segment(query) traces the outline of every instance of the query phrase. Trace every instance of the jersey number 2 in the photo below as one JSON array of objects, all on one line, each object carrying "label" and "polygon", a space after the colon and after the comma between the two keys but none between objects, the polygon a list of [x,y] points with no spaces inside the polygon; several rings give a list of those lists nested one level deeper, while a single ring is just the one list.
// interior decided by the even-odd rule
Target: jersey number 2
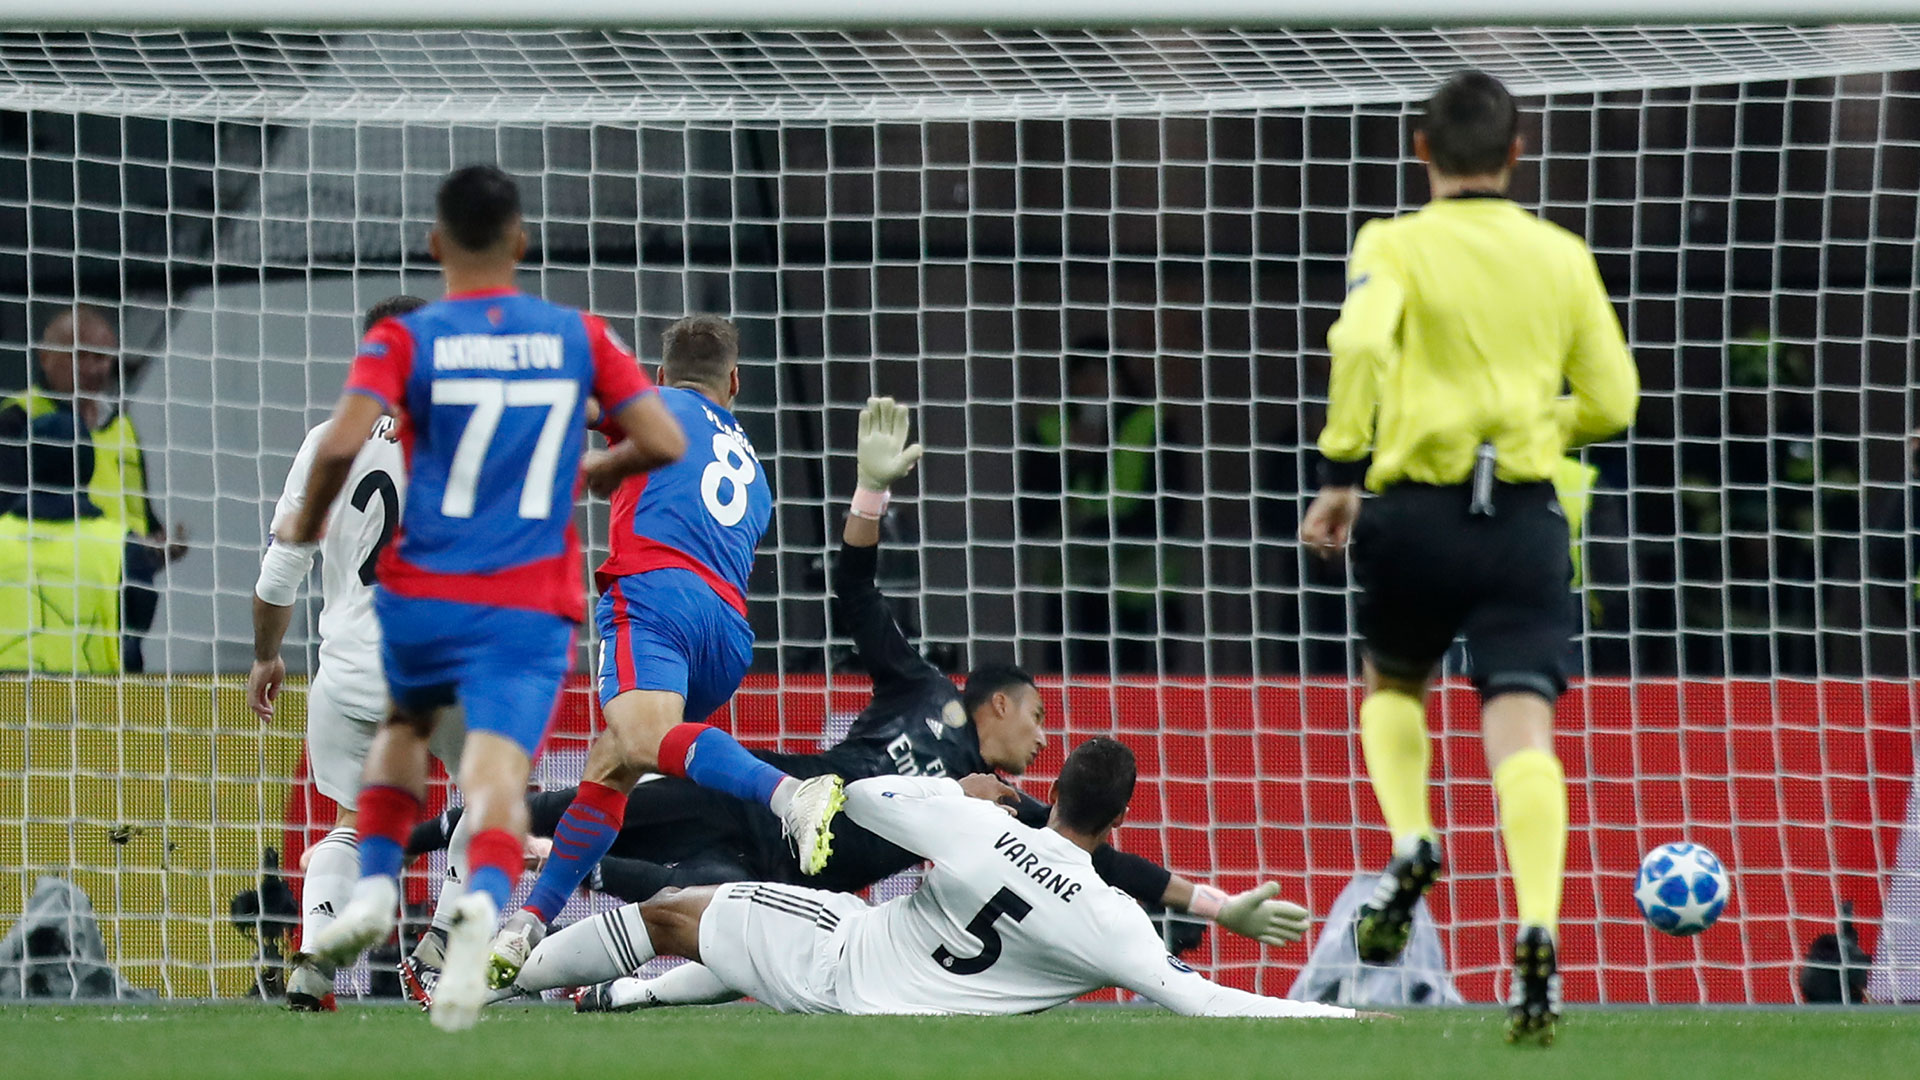
[{"label": "jersey number 2", "polygon": [[376,583],[376,567],[380,554],[391,540],[396,530],[399,511],[399,499],[396,486],[391,476],[384,471],[377,470],[367,473],[351,496],[351,506],[358,511],[365,512],[377,493],[382,503],[383,509],[381,529],[379,536],[358,569],[358,576],[363,585],[370,586]]},{"label": "jersey number 2", "polygon": [[[739,523],[746,515],[749,501],[749,488],[756,477],[754,463],[737,441],[722,433],[715,433],[711,446],[715,459],[702,471],[701,492],[705,506],[720,525],[730,527]],[[724,502],[719,498],[723,481],[731,481],[733,487],[729,496]]]},{"label": "jersey number 2", "polygon": [[551,516],[557,461],[574,418],[579,386],[569,379],[540,379],[513,381],[498,379],[464,378],[434,380],[431,389],[432,403],[473,407],[455,448],[440,509],[445,518],[470,518],[474,515],[477,488],[488,451],[504,410],[515,407],[544,407],[549,411],[527,463],[517,514],[521,519],[544,520]]},{"label": "jersey number 2", "polygon": [[944,945],[935,950],[932,957],[944,969],[956,975],[974,975],[984,972],[995,964],[1002,953],[1003,941],[995,924],[1002,916],[1019,923],[1032,911],[1032,905],[1008,888],[1003,887],[987,902],[966,927],[966,931],[981,942],[980,953],[970,958],[958,958]]}]

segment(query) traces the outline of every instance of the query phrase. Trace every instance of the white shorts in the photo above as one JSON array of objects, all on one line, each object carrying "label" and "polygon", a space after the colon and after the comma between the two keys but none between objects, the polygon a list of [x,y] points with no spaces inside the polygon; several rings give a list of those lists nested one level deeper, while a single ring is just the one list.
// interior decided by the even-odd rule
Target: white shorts
[{"label": "white shorts", "polygon": [[723,984],[783,1013],[840,1013],[835,978],[845,943],[845,924],[848,916],[871,909],[855,896],[794,886],[759,883],[735,883],[720,886],[702,917],[699,933],[701,960]]},{"label": "white shorts", "polygon": [[[378,726],[387,709],[383,692],[376,707],[368,702],[341,703],[322,670],[311,682],[308,689],[306,741],[310,772],[316,789],[345,810],[356,810],[365,759]],[[429,744],[430,751],[443,762],[450,775],[457,776],[466,727],[459,710],[443,711]]]}]

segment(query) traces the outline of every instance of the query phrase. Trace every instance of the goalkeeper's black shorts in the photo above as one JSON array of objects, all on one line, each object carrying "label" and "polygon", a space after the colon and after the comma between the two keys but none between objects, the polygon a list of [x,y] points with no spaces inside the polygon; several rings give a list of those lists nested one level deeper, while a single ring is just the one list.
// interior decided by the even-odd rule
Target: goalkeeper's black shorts
[{"label": "goalkeeper's black shorts", "polygon": [[1430,675],[1457,636],[1464,634],[1473,681],[1483,696],[1516,691],[1536,692],[1552,702],[1566,687],[1565,657],[1579,621],[1572,589],[1568,526],[1550,483],[1495,484],[1492,516],[1472,516],[1470,486],[1396,485],[1366,503],[1353,531],[1351,559],[1358,592],[1358,628],[1375,668],[1392,678],[1417,679]]}]

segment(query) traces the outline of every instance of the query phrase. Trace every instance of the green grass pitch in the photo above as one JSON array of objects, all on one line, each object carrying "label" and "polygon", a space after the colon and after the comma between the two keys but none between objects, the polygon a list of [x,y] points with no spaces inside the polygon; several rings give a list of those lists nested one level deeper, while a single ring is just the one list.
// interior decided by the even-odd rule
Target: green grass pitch
[{"label": "green grass pitch", "polygon": [[1335,1080],[1404,1076],[1428,1080],[1603,1078],[1610,1080],[1867,1080],[1920,1077],[1920,1010],[1784,1011],[1679,1008],[1574,1010],[1553,1049],[1505,1046],[1499,1016],[1491,1010],[1410,1011],[1401,1021],[1365,1023],[1186,1019],[1147,1009],[1088,1007],[1015,1018],[872,1018],[781,1016],[758,1008],[732,1007],[579,1017],[552,1005],[493,1011],[474,1032],[446,1036],[413,1011],[396,1007],[349,1007],[336,1015],[294,1015],[258,1004],[197,1005],[8,1007],[0,1010],[0,1075],[38,1080],[345,1078],[372,1080],[477,1077],[493,1080],[574,1080],[707,1077],[998,1078],[1013,1080],[1236,1078]]}]

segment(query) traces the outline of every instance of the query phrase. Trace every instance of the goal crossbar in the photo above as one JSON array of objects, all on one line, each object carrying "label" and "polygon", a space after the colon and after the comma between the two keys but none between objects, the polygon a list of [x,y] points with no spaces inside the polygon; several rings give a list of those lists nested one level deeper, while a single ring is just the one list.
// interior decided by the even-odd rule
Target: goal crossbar
[{"label": "goal crossbar", "polygon": [[439,3],[341,0],[318,5],[304,0],[14,0],[0,16],[0,25],[83,28],[192,27],[399,28],[458,25],[469,27],[726,27],[853,28],[966,26],[1011,28],[1157,26],[1415,26],[1501,24],[1672,24],[1735,19],[1800,23],[1920,19],[1920,4],[1912,0],[1847,0],[1824,4],[1797,0],[1573,0],[1544,5],[1537,0],[1473,0],[1444,4],[1421,0],[1354,0],[1332,5],[1316,0],[1193,0],[1175,5],[1160,0],[957,0],[936,4],[903,4],[877,0],[713,0],[695,5],[658,0],[576,0],[566,6],[564,19],[556,21],[553,10],[518,0],[466,0],[453,10]]},{"label": "goal crossbar", "polygon": [[384,30],[190,34],[174,30],[16,33],[0,36],[0,109],[96,112],[155,117],[242,117],[270,121],[422,123],[905,121],[1133,117],[1410,103],[1423,99],[1441,78],[1466,66],[1486,70],[1524,96],[1590,94],[1782,79],[1826,78],[1920,67],[1920,23],[1836,26],[1747,25],[1367,29],[1278,31],[1173,29],[807,31]]}]

